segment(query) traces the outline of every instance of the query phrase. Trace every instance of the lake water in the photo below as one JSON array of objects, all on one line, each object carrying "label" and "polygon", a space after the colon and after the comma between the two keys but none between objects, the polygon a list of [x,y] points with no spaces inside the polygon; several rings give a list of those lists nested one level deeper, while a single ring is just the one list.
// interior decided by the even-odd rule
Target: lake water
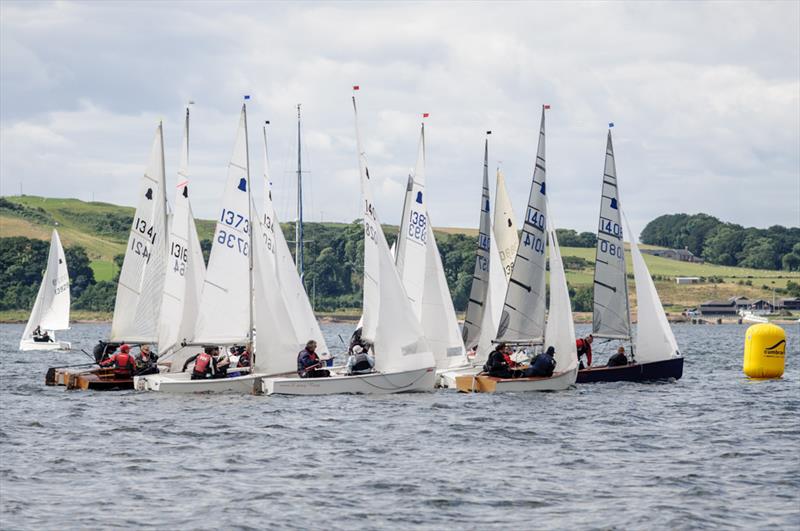
[{"label": "lake water", "polygon": [[[451,391],[381,397],[174,396],[133,392],[71,392],[43,385],[46,367],[84,362],[82,353],[21,353],[16,350],[22,325],[1,325],[0,527],[6,529],[149,528],[174,529],[681,529],[800,529],[800,335],[795,325],[788,326],[787,370],[782,380],[750,382],[741,373],[744,326],[674,326],[676,336],[686,358],[683,380],[671,383],[582,385],[564,392],[464,396]],[[109,330],[107,325],[78,325],[59,337],[87,350]],[[353,325],[331,324],[324,327],[331,348],[341,351],[337,333],[347,337]]]}]

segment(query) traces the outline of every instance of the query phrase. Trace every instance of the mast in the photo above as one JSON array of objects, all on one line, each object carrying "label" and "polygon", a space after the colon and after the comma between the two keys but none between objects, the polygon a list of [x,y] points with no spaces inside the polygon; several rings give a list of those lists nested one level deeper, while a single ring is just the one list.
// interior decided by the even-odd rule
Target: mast
[{"label": "mast", "polygon": [[[252,189],[250,176],[249,153],[249,144],[247,126],[246,103],[243,103],[244,128],[245,138],[246,168],[247,190],[248,214],[248,222],[250,226],[248,230],[248,249],[249,271],[248,279],[249,283],[249,325],[247,333],[249,348],[253,348],[253,318],[254,314],[253,305],[253,239],[252,235],[253,231],[252,224],[252,198],[251,200]],[[249,96],[245,96],[245,100],[249,100]],[[255,359],[253,356],[253,365]]]},{"label": "mast", "polygon": [[[164,146],[163,131],[163,122],[159,122],[159,133],[161,148],[161,175],[166,177],[165,166]],[[168,206],[167,193],[165,183],[161,183],[164,184],[162,191],[163,199],[163,208],[165,224],[164,231],[167,232],[168,223],[168,214],[169,210]],[[163,240],[164,252],[164,257],[169,256],[169,238],[167,234],[164,234]],[[186,119],[187,127],[188,129],[188,107],[187,109],[187,114]]]},{"label": "mast", "polygon": [[300,112],[301,104],[297,104],[297,187],[297,211],[296,234],[296,260],[298,273],[302,283],[304,280],[303,236],[303,212],[302,189],[301,145],[301,117]]}]

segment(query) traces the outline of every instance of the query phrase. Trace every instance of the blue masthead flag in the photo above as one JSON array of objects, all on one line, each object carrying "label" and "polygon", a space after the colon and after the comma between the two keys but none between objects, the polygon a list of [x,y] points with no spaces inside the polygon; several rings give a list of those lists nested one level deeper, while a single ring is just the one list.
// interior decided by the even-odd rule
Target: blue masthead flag
[{"label": "blue masthead flag", "polygon": [[250,99],[250,95],[244,95],[244,100],[248,100]]},{"label": "blue masthead flag", "polygon": [[613,122],[609,122],[608,125],[609,128],[613,128],[614,127],[614,123]]}]

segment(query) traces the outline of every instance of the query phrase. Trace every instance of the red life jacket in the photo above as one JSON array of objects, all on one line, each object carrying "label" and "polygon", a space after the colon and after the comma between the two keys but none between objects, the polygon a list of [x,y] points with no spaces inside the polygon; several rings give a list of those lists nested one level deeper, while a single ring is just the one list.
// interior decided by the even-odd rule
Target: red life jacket
[{"label": "red life jacket", "polygon": [[592,354],[591,345],[583,339],[576,339],[576,344],[577,354],[578,358],[585,354],[587,358],[587,362],[588,366],[591,366],[592,360]]},{"label": "red life jacket", "polygon": [[200,374],[205,374],[209,371],[209,367],[211,363],[212,359],[211,355],[207,353],[203,352],[198,355],[195,361],[193,372]]},{"label": "red life jacket", "polygon": [[121,376],[128,377],[134,372],[134,359],[129,353],[119,352],[107,360],[108,364],[114,364],[114,374]]},{"label": "red life jacket", "polygon": [[516,365],[516,363],[511,358],[509,354],[503,353],[503,358],[510,368],[511,367]]}]

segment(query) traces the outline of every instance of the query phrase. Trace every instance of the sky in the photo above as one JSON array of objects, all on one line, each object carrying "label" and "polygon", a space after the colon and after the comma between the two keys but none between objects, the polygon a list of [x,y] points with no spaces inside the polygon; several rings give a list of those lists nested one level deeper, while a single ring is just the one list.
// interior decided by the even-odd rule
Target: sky
[{"label": "sky", "polygon": [[[190,169],[194,212],[200,218],[216,218],[243,96],[247,94],[252,176],[263,174],[262,124],[267,120],[273,194],[281,221],[295,219],[297,104],[301,102],[305,219],[350,222],[360,216],[360,192],[351,95],[358,84],[359,120],[381,221],[398,223],[406,180],[415,162],[422,113],[431,113],[426,120],[426,199],[434,226],[478,227],[485,132],[489,130],[490,175],[503,169],[518,219],[522,220],[531,183],[541,106],[547,103],[547,177],[552,219],[558,227],[596,231],[608,123],[612,121],[621,202],[636,233],[659,214],[704,212],[744,226],[800,225],[800,2],[343,2],[339,3],[185,2],[0,2],[0,195],[32,194],[134,205],[158,121],[164,122],[168,183],[176,178],[184,108],[191,99]],[[264,193],[260,182],[253,181],[257,197]]]}]

